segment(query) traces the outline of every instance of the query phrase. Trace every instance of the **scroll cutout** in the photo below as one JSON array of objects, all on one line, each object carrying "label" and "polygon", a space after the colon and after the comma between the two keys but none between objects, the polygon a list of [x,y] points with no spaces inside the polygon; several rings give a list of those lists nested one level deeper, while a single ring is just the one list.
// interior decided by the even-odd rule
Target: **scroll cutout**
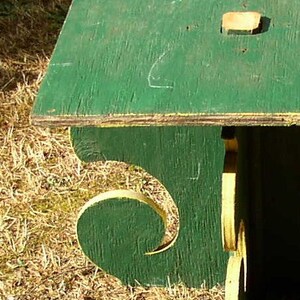
[{"label": "scroll cutout", "polygon": [[246,231],[244,221],[242,220],[240,224],[240,227],[238,237],[237,247],[236,256],[241,257],[243,258],[244,266],[244,287],[244,291],[248,290],[247,289],[247,252],[246,235]]},{"label": "scroll cutout", "polygon": [[225,285],[225,300],[238,300],[243,299],[244,290],[243,285],[244,281],[243,277],[244,271],[244,262],[242,257],[237,256],[232,256],[229,260]]},{"label": "scroll cutout", "polygon": [[[174,222],[175,219],[179,219],[178,215],[179,215],[177,207],[176,208],[177,218],[168,218],[168,213],[164,210],[152,199],[148,197],[141,193],[135,192],[131,190],[113,190],[98,195],[90,200],[84,205],[79,213],[78,220],[83,213],[90,207],[99,203],[103,201],[116,198],[121,200],[126,199],[135,200],[141,202],[150,206],[162,219],[164,224],[165,230],[165,234],[159,246],[153,250],[145,253],[145,255],[153,255],[158,254],[167,250],[172,247],[175,243],[177,239],[179,232],[179,222],[175,223]],[[172,232],[172,235],[169,234]]]},{"label": "scroll cutout", "polygon": [[225,300],[238,300],[242,299],[247,289],[247,252],[246,239],[245,226],[243,221],[241,221],[240,226],[238,237],[237,246],[237,250],[230,258],[228,263],[226,279],[225,286]]}]

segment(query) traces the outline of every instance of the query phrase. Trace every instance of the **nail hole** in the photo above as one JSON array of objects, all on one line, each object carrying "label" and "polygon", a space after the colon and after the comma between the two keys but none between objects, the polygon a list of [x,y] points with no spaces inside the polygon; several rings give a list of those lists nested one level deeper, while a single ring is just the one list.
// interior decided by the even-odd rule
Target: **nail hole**
[{"label": "nail hole", "polygon": [[199,24],[190,24],[192,25],[187,25],[186,28],[187,31],[191,31],[196,29],[199,28]]}]

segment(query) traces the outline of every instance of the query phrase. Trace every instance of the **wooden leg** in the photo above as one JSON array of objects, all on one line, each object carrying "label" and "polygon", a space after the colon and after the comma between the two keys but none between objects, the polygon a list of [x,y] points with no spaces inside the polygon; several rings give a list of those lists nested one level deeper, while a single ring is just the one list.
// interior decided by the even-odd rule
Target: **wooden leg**
[{"label": "wooden leg", "polygon": [[99,128],[92,127],[88,128],[72,128],[71,133],[72,142],[76,153],[84,161],[114,160],[122,161],[140,166],[164,184],[178,208],[180,225],[179,234],[175,243],[167,250],[154,255],[143,255],[160,243],[165,230],[160,218],[152,208],[140,201],[124,200],[120,202],[118,197],[95,203],[80,217],[78,225],[78,237],[86,255],[95,263],[105,270],[121,279],[125,284],[162,285],[182,282],[189,286],[198,287],[205,282],[209,286],[225,283],[226,263],[229,256],[222,250],[220,217],[221,213],[221,185],[224,156],[224,147],[221,137],[221,128],[211,127],[175,127]]},{"label": "wooden leg", "polygon": [[247,247],[246,228],[248,223],[247,200],[245,193],[245,181],[240,179],[246,175],[244,166],[246,157],[245,148],[245,141],[244,130],[240,129],[224,128],[222,134],[225,144],[226,152],[224,164],[224,170],[222,178],[222,236],[223,246],[225,251],[230,251],[232,255],[228,262],[225,290],[225,300],[235,300],[244,299],[247,287]]},{"label": "wooden leg", "polygon": [[[231,222],[237,224],[237,220],[243,220],[244,236],[232,230],[237,237],[237,248],[228,264],[226,286],[226,299],[238,299],[245,296],[249,299],[299,299],[297,287],[300,283],[299,274],[300,260],[299,256],[300,248],[300,243],[297,236],[300,226],[299,184],[300,180],[300,127],[255,127],[251,128],[241,128],[237,129],[238,152],[235,194],[235,209],[234,218]],[[233,190],[227,194],[232,200]],[[246,294],[241,292],[246,288]]]}]

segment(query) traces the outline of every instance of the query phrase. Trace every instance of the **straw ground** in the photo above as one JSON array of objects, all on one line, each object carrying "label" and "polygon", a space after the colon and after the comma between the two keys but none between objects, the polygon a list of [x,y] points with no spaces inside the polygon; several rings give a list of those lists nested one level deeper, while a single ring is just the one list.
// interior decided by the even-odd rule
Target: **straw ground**
[{"label": "straw ground", "polygon": [[80,299],[84,300],[105,299],[223,299],[223,292],[222,288],[206,289],[189,289],[181,285],[164,288],[125,287],[118,280],[98,269],[85,259],[77,244],[74,227],[77,214],[80,208],[86,201],[100,192],[115,188],[129,188],[147,193],[154,192],[161,195],[160,188],[149,176],[133,166],[110,162],[87,164],[81,163],[73,153],[68,137],[68,128],[52,129],[32,127],[29,120],[31,108],[71,0],[2,0],[0,4],[0,299],[13,300],[22,299]]}]

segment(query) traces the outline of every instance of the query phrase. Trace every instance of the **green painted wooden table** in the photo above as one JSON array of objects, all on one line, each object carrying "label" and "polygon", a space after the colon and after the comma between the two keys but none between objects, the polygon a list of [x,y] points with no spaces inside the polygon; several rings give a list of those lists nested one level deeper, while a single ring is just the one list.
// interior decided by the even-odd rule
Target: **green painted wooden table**
[{"label": "green painted wooden table", "polygon": [[[228,253],[224,252],[222,245],[227,236],[221,221],[225,209],[221,202],[222,176],[226,151],[235,154],[237,147],[224,146],[221,136],[225,131],[225,139],[237,138],[238,148],[236,184],[231,189],[233,202],[227,211],[232,210],[234,243],[234,257],[243,257],[249,298],[254,297],[259,290],[269,293],[264,287],[282,279],[300,281],[281,263],[276,272],[272,266],[284,251],[284,246],[275,245],[271,237],[281,238],[280,245],[291,245],[289,232],[300,224],[296,217],[298,188],[298,163],[299,131],[297,127],[286,127],[300,124],[300,69],[298,49],[300,45],[298,4],[296,0],[275,2],[270,0],[226,1],[159,0],[139,1],[74,0],[72,4],[32,112],[32,124],[46,126],[70,126],[72,143],[78,157],[84,161],[117,160],[140,166],[160,181],[171,195],[179,217],[179,225],[171,218],[167,218],[160,206],[139,194],[133,195],[125,191],[102,195],[89,202],[82,210],[77,225],[79,242],[86,255],[97,265],[120,278],[127,284],[164,285],[181,281],[190,286],[200,286],[204,281],[210,286],[225,283]],[[252,34],[227,33],[221,30],[222,14],[234,11],[254,11],[262,14],[259,31]],[[295,217],[293,225],[273,226],[282,216],[291,214]],[[179,232],[161,241],[167,226],[179,227]],[[245,227],[244,237],[247,248],[247,258],[239,235],[241,220]],[[282,198],[290,204],[288,212],[279,209]],[[161,243],[156,254],[144,255]],[[234,131],[234,136],[226,136],[232,126],[238,126]],[[237,259],[231,258],[232,265],[243,264]],[[294,249],[300,249],[298,243],[294,242]],[[289,261],[298,264],[298,257]],[[285,174],[276,172],[280,166]],[[280,182],[280,188],[271,188]],[[276,209],[270,204],[277,202]]]}]

